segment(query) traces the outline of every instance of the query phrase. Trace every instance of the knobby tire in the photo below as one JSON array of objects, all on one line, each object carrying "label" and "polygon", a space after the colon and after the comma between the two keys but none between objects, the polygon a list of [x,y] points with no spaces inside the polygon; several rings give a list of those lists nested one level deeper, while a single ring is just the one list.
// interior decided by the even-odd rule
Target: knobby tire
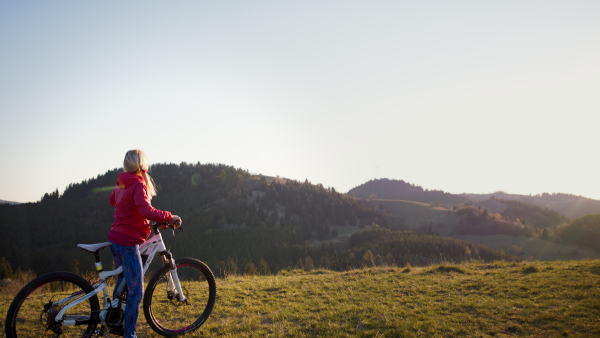
[{"label": "knobby tire", "polygon": [[[80,320],[87,317],[88,324],[69,326],[62,326],[53,319],[63,306],[54,304],[59,300],[68,297],[74,297],[69,303],[93,291],[93,286],[82,277],[73,273],[61,271],[43,275],[31,281],[16,296],[8,309],[5,325],[5,332],[7,338],[26,337],[40,337],[44,336],[55,337],[89,337],[93,335],[99,320],[100,305],[96,295],[70,309],[64,315],[81,316]],[[63,332],[58,334],[57,330]]]},{"label": "knobby tire", "polygon": [[188,301],[184,303],[180,302],[168,286],[167,279],[170,274],[170,268],[167,264],[154,274],[148,283],[143,300],[144,314],[149,325],[156,332],[164,336],[174,336],[184,334],[195,330],[201,326],[209,316],[213,308],[216,298],[216,285],[213,273],[205,264],[198,260],[191,258],[184,258],[175,260],[178,276],[184,294]]}]

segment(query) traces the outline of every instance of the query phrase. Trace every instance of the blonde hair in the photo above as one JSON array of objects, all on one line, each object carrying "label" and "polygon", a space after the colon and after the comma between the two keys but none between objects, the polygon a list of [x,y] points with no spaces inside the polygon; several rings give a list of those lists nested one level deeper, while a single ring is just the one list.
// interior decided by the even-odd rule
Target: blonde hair
[{"label": "blonde hair", "polygon": [[126,153],[125,158],[123,164],[124,171],[136,174],[140,176],[144,179],[145,185],[147,189],[150,196],[156,196],[156,189],[155,184],[152,178],[148,173],[148,163],[146,155],[140,150],[130,150]]}]

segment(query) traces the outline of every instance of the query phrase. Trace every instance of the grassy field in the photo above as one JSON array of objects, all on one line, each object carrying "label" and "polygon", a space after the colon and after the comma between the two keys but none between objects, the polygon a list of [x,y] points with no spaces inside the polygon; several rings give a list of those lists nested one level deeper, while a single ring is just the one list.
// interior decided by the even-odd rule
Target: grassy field
[{"label": "grassy field", "polygon": [[[318,270],[309,272],[292,271],[273,276],[236,276],[218,280],[218,299],[211,317],[198,331],[185,337],[311,337],[315,336],[332,337],[512,337],[516,336],[539,337],[600,337],[600,260],[595,260],[511,263],[504,262],[486,263],[475,262],[458,265],[445,264],[418,268],[379,267],[340,272]],[[142,337],[156,337],[141,316],[138,335]],[[0,314],[4,317],[11,297],[5,294],[0,297]]]},{"label": "grassy field", "polygon": [[371,201],[375,204],[380,204],[392,215],[401,216],[404,220],[404,225],[410,229],[415,229],[427,222],[435,224],[440,223],[445,225],[448,221],[448,210],[443,208],[434,208],[429,204],[411,201],[375,199]]},{"label": "grassy field", "polygon": [[371,200],[375,204],[381,204],[392,217],[401,217],[404,221],[404,225],[407,229],[412,230],[416,229],[423,225],[433,225],[434,230],[445,236],[449,230],[449,225],[456,223],[459,220],[453,215],[448,216],[448,209],[440,207],[432,207],[431,204],[410,201],[396,200]]}]

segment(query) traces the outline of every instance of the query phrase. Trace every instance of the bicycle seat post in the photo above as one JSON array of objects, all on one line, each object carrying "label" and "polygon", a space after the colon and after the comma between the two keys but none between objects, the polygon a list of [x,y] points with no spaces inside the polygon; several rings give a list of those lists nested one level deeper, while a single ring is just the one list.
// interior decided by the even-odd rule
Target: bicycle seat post
[{"label": "bicycle seat post", "polygon": [[95,264],[97,272],[99,273],[103,271],[102,263],[100,259],[99,252],[103,249],[107,247],[112,245],[112,243],[108,242],[104,242],[106,243],[90,244],[78,244],[77,246],[82,249],[89,252],[93,253],[95,258]]},{"label": "bicycle seat post", "polygon": [[101,260],[100,261],[99,251],[95,251],[94,254],[95,260],[95,264],[97,272],[99,273],[103,271],[103,268]]}]

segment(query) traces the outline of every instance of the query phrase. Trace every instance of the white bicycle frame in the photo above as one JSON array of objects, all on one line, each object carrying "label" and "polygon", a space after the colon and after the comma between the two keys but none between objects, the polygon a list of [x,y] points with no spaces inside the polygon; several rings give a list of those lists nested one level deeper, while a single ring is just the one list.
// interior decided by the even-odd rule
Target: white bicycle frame
[{"label": "white bicycle frame", "polygon": [[[75,325],[79,322],[90,322],[87,316],[65,315],[66,311],[103,291],[103,302],[102,309],[100,313],[100,323],[104,323],[107,314],[109,309],[117,307],[119,302],[119,298],[110,301],[106,279],[119,274],[123,271],[122,266],[114,270],[108,271],[102,271],[101,263],[99,267],[100,272],[98,274],[100,280],[98,284],[94,285],[94,291],[91,292],[73,302],[68,304],[63,308],[59,312],[55,318],[56,322],[62,322],[62,326],[70,326]],[[174,260],[166,249],[160,231],[156,228],[154,235],[139,247],[140,254],[146,254],[147,258],[143,267],[143,275],[145,275],[150,265],[157,253],[163,254],[163,262],[170,265],[171,269],[168,278],[168,282],[170,290],[177,291],[179,301],[184,302],[186,301],[180,285]],[[68,302],[75,297],[79,296],[83,292],[78,292],[65,298],[59,300],[53,304],[61,305]],[[102,248],[113,244],[109,242],[99,244]],[[77,245],[83,249],[86,245]],[[120,287],[115,284],[115,288]],[[125,304],[121,304],[123,309]],[[121,282],[124,284],[125,280]]]}]

